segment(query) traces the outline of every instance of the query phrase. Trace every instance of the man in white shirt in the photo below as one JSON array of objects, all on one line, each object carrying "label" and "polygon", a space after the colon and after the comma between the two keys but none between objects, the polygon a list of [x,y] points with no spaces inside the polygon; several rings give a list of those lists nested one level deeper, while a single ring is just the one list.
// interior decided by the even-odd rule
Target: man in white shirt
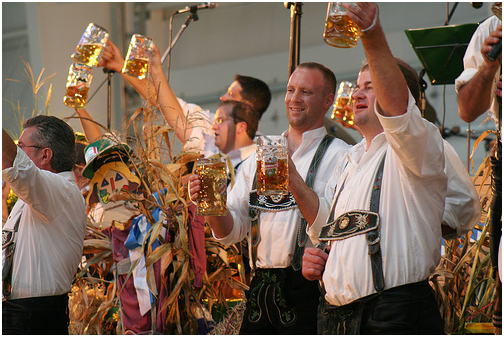
[{"label": "man in white shirt", "polygon": [[[310,63],[299,64],[290,77],[285,98],[286,111],[289,122],[289,129],[282,134],[287,138],[289,155],[291,159],[289,165],[289,187],[291,195],[279,201],[274,196],[266,198],[260,211],[256,211],[257,217],[250,215],[249,211],[259,208],[257,204],[248,200],[255,196],[254,185],[257,164],[256,153],[243,162],[236,177],[236,184],[228,196],[228,213],[222,217],[204,217],[212,229],[214,237],[226,245],[238,242],[248,236],[251,255],[251,267],[256,270],[247,293],[246,308],[240,334],[316,334],[316,314],[319,295],[318,284],[304,279],[300,271],[300,259],[304,245],[313,246],[303,234],[306,234],[299,211],[301,207],[306,209],[303,213],[307,221],[311,222],[316,215],[318,198],[312,198],[311,202],[302,204],[296,202],[310,189],[304,181],[305,177],[315,173],[313,188],[315,194],[322,194],[336,162],[340,159],[348,145],[339,139],[332,139],[323,155],[318,157],[320,146],[328,139],[326,130],[323,124],[325,114],[334,101],[336,85],[336,78],[331,70],[317,63]],[[191,198],[196,200],[201,185],[197,175],[190,176]],[[313,157],[320,158],[318,170],[311,172]]]},{"label": "man in white shirt", "polygon": [[[405,74],[414,70],[402,61],[395,59],[390,51],[378,17],[378,5],[371,3],[344,4],[349,11],[349,16],[362,30],[361,40],[369,63],[361,68],[353,97],[354,121],[364,135],[364,140],[347,151],[346,158],[337,165],[334,178],[337,182],[336,189],[326,193],[325,200],[333,200],[330,212],[325,208],[329,204],[321,199],[318,217],[309,229],[311,237],[318,236],[323,243],[330,246],[328,252],[317,248],[306,248],[303,260],[303,275],[309,280],[323,280],[325,295],[319,307],[318,334],[444,334],[444,326],[428,278],[440,261],[441,231],[447,185],[442,139],[438,128],[422,118],[408,87]],[[326,226],[326,214],[330,214],[329,222]]]},{"label": "man in white shirt", "polygon": [[84,200],[72,172],[75,159],[75,137],[71,127],[56,117],[40,115],[29,119],[23,124],[24,130],[16,146],[11,137],[3,129],[2,160],[3,169],[2,174],[3,179],[10,184],[18,199],[3,229],[3,283],[2,334],[68,334],[68,293],[71,289],[71,284],[82,255],[86,223],[86,212]]},{"label": "man in white shirt", "polygon": [[[464,56],[464,70],[455,82],[459,107],[459,116],[466,122],[470,123],[487,111],[491,119],[495,122],[498,136],[491,159],[492,171],[492,200],[490,204],[490,227],[489,231],[490,245],[490,254],[495,274],[497,292],[498,296],[494,307],[493,322],[495,329],[495,334],[502,335],[502,300],[501,269],[497,274],[497,268],[499,264],[499,248],[501,244],[502,219],[502,160],[501,156],[502,138],[501,130],[502,122],[502,110],[501,106],[502,94],[502,56],[500,51],[495,60],[491,60],[487,55],[497,43],[501,43],[502,35],[502,21],[495,16],[491,16],[479,25],[472,37]],[[495,6],[500,3],[494,3]]]}]

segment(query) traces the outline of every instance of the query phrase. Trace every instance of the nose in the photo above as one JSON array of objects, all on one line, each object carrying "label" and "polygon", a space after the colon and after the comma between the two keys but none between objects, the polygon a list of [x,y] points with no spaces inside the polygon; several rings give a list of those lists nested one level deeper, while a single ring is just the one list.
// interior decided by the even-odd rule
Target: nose
[{"label": "nose", "polygon": [[212,124],[212,130],[217,130],[218,129],[218,125],[215,119]]},{"label": "nose", "polygon": [[220,100],[223,102],[229,100],[229,95],[230,94],[226,93],[220,97]]},{"label": "nose", "polygon": [[361,88],[356,88],[353,92],[351,96],[352,100],[354,101],[357,99],[355,98],[362,97],[360,98],[364,97],[364,90],[361,90]]}]

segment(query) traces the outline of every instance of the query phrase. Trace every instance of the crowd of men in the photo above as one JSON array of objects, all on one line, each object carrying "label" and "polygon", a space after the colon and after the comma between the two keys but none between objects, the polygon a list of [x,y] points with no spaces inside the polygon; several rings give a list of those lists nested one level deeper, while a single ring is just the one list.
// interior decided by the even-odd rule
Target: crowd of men
[{"label": "crowd of men", "polygon": [[[333,72],[326,66],[313,62],[299,64],[289,78],[285,98],[285,111],[290,125],[282,134],[287,138],[289,155],[289,194],[281,198],[259,198],[256,193],[256,147],[254,141],[260,119],[270,103],[271,93],[264,81],[237,74],[214,115],[202,110],[178,99],[170,87],[161,65],[159,49],[155,48],[149,66],[150,79],[143,80],[122,75],[146,100],[159,107],[164,117],[186,149],[196,150],[204,156],[220,153],[229,154],[235,171],[235,184],[228,186],[227,215],[203,218],[216,240],[228,245],[246,241],[252,274],[240,334],[444,334],[444,323],[428,279],[441,260],[440,248],[442,237],[458,236],[472,229],[480,217],[479,200],[471,180],[453,149],[442,137],[438,127],[422,118],[418,105],[420,95],[418,75],[411,66],[391,54],[380,20],[376,3],[345,3],[349,16],[359,27],[366,60],[360,70],[353,98],[354,123],[364,139],[353,147],[327,134],[323,117],[334,102],[337,80]],[[57,117],[38,116],[25,121],[23,132],[16,145],[4,129],[2,149],[3,179],[19,197],[3,228],[3,281],[2,332],[6,334],[68,334],[68,295],[76,269],[81,259],[86,223],[86,206],[74,176],[75,140],[73,130]],[[469,123],[490,108],[500,131],[501,57],[492,62],[485,56],[502,37],[500,21],[490,18],[478,27],[464,60],[465,69],[457,81],[460,117]],[[153,333],[151,317],[141,320],[151,308],[142,309],[141,298],[129,295],[124,299],[127,331],[133,333]],[[99,65],[120,73],[124,60],[118,48],[109,40]],[[87,112],[80,108],[81,124],[89,143],[102,142],[104,136]],[[500,143],[494,157],[494,191],[500,191]],[[195,174],[189,176],[190,199],[197,201],[201,183]],[[100,161],[98,150],[93,157],[91,180],[106,161]],[[500,243],[500,217],[494,223],[492,242]],[[494,317],[495,332],[500,332],[500,305],[498,301]],[[121,168],[110,168],[132,181]],[[94,203],[108,203],[98,193]],[[117,263],[128,258],[127,254],[115,257]],[[492,212],[499,212],[498,201],[492,204]],[[156,325],[156,332],[164,333],[162,325]],[[136,285],[131,281],[130,289],[134,294]],[[86,168],[90,165],[88,154],[86,150]]]}]

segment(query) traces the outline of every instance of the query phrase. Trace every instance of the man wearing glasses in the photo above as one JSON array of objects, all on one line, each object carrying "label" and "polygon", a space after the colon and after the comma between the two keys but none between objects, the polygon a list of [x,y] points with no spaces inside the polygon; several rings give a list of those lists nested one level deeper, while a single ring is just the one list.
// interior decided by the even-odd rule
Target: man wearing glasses
[{"label": "man wearing glasses", "polygon": [[24,130],[16,146],[11,137],[3,129],[2,150],[3,180],[10,184],[18,199],[3,229],[2,247],[3,251],[3,271],[2,334],[68,334],[68,295],[75,272],[81,259],[86,225],[86,216],[85,203],[72,172],[75,159],[75,136],[70,126],[56,117],[40,115],[29,119],[23,124]]}]

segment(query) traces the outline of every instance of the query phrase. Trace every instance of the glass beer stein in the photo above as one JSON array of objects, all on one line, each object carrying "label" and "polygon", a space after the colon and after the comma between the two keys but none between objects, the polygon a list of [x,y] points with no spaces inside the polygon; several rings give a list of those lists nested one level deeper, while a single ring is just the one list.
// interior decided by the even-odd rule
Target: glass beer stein
[{"label": "glass beer stein", "polygon": [[353,126],[353,120],[352,95],[355,89],[354,83],[347,81],[342,81],[338,88],[333,110],[331,117],[332,120],[341,124],[346,127]]},{"label": "glass beer stein", "polygon": [[227,208],[227,163],[226,158],[202,158],[197,160],[196,167],[196,172],[198,175],[201,182],[201,188],[197,202],[197,214],[203,216],[222,216],[226,214]]},{"label": "glass beer stein", "polygon": [[[361,34],[360,29],[347,15],[347,11],[341,4],[341,2],[329,2],[327,10],[324,34],[323,36],[326,43],[332,46],[342,48],[350,48],[355,47]],[[356,4],[355,2],[350,4]]]},{"label": "glass beer stein", "polygon": [[103,28],[93,23],[90,23],[81,38],[75,52],[70,57],[75,61],[92,67],[97,65],[99,56],[108,37],[108,32]]},{"label": "glass beer stein", "polygon": [[136,77],[140,79],[144,79],[148,70],[148,66],[151,50],[152,50],[153,40],[147,37],[143,36],[139,34],[134,34],[131,39],[123,68],[122,73],[130,75]]},{"label": "glass beer stein", "polygon": [[287,141],[284,136],[259,136],[257,139],[257,193],[261,195],[288,195],[288,152]]},{"label": "glass beer stein", "polygon": [[89,90],[91,82],[93,76],[92,74],[91,67],[83,64],[74,63],[70,66],[66,86],[66,94],[64,98],[64,104],[69,107],[74,108],[82,108],[86,106],[88,95]]}]

